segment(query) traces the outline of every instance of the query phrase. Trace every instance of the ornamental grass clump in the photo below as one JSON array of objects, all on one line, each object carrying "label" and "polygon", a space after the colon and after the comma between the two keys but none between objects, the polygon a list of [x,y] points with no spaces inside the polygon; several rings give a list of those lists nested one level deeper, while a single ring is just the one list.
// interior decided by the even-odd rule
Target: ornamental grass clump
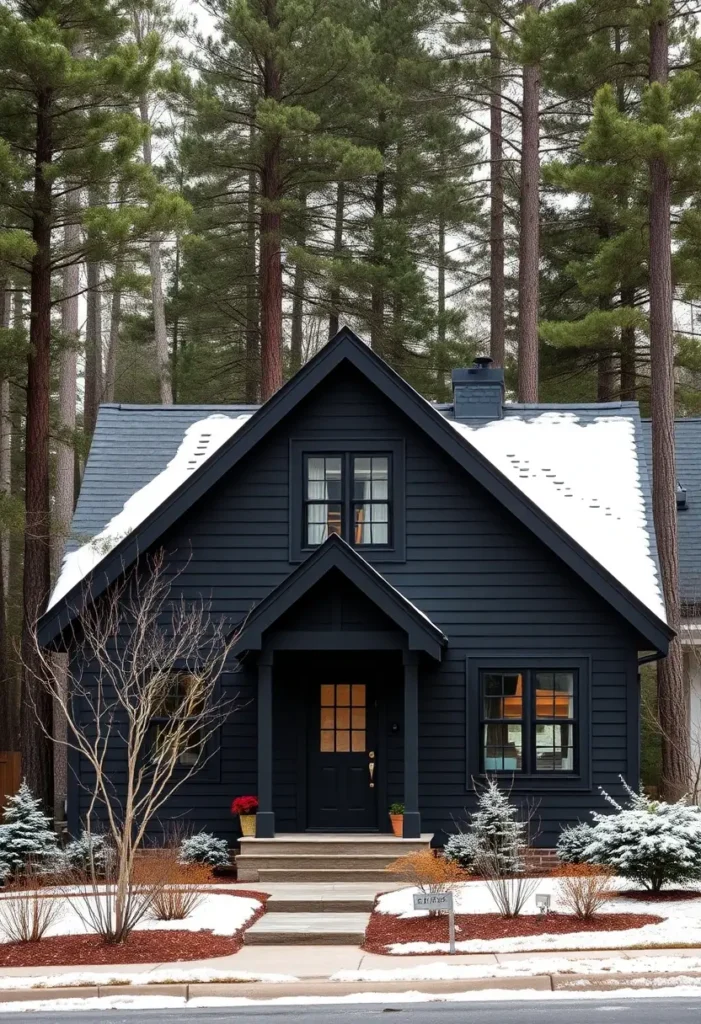
[{"label": "ornamental grass clump", "polygon": [[581,848],[578,855],[582,862],[608,866],[624,877],[633,880],[652,892],[658,892],[666,884],[694,881],[701,878],[701,808],[689,804],[683,799],[673,804],[651,799],[644,794],[635,792],[624,782],[629,798],[629,805],[624,807],[602,789],[602,794],[617,813],[611,814],[592,812],[594,821],[589,842]]}]

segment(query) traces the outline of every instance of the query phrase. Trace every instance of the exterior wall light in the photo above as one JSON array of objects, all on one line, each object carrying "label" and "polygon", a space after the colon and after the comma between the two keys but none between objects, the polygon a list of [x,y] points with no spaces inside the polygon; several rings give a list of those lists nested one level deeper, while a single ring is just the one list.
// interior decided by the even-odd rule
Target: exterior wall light
[{"label": "exterior wall light", "polygon": [[546,914],[550,912],[551,898],[550,894],[541,894],[535,894],[535,903],[541,914]]}]

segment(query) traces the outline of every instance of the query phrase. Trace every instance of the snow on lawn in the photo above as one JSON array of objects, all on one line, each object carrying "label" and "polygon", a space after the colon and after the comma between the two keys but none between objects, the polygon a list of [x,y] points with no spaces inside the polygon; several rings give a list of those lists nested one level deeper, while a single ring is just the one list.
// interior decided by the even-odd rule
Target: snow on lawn
[{"label": "snow on lawn", "polygon": [[483,964],[452,964],[444,959],[439,961],[416,965],[407,968],[342,970],[331,976],[330,980],[337,982],[364,982],[373,983],[399,981],[415,982],[438,981],[461,981],[509,977],[560,974],[624,974],[628,975],[639,974],[643,977],[650,973],[674,975],[687,974],[692,971],[701,971],[701,957],[677,955],[654,955],[631,958],[613,956],[609,959],[593,958],[577,958],[561,956],[542,957],[531,959],[513,960],[505,963]]},{"label": "snow on lawn", "polygon": [[[476,939],[460,941],[458,929],[456,949],[462,953],[601,949],[619,949],[658,946],[701,945],[701,899],[659,902],[613,898],[603,908],[602,913],[653,914],[663,918],[662,922],[628,930],[576,932],[492,939]],[[497,909],[485,882],[473,880],[455,888],[455,908],[457,914],[479,914],[496,913]],[[405,918],[427,916],[427,911],[414,911],[412,895],[419,890],[410,887],[384,894],[378,898],[376,912]],[[391,944],[388,948],[389,953],[400,955],[448,951],[448,943],[411,942]],[[565,911],[559,901],[559,879],[548,878],[539,881],[537,892],[552,895],[552,910]],[[524,910],[525,914],[539,914],[533,895]],[[613,883],[623,888],[630,887],[623,879],[614,879]]]},{"label": "snow on lawn", "polygon": [[520,418],[516,415],[474,426],[454,421],[447,422],[631,592],[660,618],[666,620],[657,566],[653,556],[641,480],[640,450],[636,442],[636,425],[632,416],[603,414],[585,423],[574,412],[545,412],[537,417]]},{"label": "snow on lawn", "polygon": [[109,969],[102,971],[89,970],[79,971],[63,971],[50,975],[18,976],[0,976],[0,990],[67,988],[114,985],[187,984],[205,983],[210,984],[258,982],[267,983],[293,983],[299,980],[295,975],[253,972],[238,969],[218,970],[210,968],[183,968],[174,966],[139,972]]},{"label": "snow on lawn", "polygon": [[[194,909],[188,917],[183,920],[161,921],[150,918],[143,920],[136,925],[136,930],[172,930],[197,932],[210,929],[215,935],[231,936],[238,932],[254,914],[260,906],[260,902],[250,897],[239,896],[217,893],[205,893],[200,905]],[[77,935],[89,933],[91,929],[81,919],[71,902],[66,896],[51,897],[62,901],[62,911],[57,920],[52,923],[46,933],[46,937],[65,935]],[[9,941],[2,924],[1,903],[2,899],[13,897],[0,897],[0,942]],[[77,898],[93,901],[96,897],[91,895]]]},{"label": "snow on lawn", "polygon": [[52,607],[83,579],[130,533],[161,505],[205,462],[251,418],[249,413],[233,418],[219,413],[193,423],[186,431],[177,452],[166,468],[127,500],[122,509],[96,536],[76,550],[68,552],[64,558],[60,574],[47,607]]}]

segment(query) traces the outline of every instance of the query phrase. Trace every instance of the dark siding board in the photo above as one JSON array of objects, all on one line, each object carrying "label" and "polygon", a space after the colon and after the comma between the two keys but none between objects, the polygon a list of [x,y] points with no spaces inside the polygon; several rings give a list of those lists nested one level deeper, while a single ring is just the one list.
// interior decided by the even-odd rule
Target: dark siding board
[{"label": "dark siding board", "polygon": [[[617,615],[464,474],[352,370],[334,376],[187,515],[163,541],[186,598],[211,597],[214,612],[238,621],[290,573],[289,546],[288,452],[290,438],[325,438],[356,442],[365,438],[404,438],[406,451],[406,562],[382,563],[381,557],[367,555],[380,571],[445,632],[450,640],[440,669],[423,663],[420,676],[420,792],[424,829],[448,829],[475,803],[465,784],[465,659],[486,648],[526,656],[578,655],[591,657],[591,792],[550,790],[538,795],[543,830],[538,842],[552,846],[561,823],[587,817],[589,809],[608,809],[596,788],[602,784],[620,796],[619,773],[637,784],[636,707],[628,682],[636,671],[636,637]],[[232,797],[256,790],[255,669],[234,679],[231,690],[241,690],[243,707],[223,729],[219,784],[192,781],[178,797],[178,807],[190,807],[198,825],[233,838],[237,825],[228,810]],[[276,686],[274,716],[275,753],[274,786],[279,829],[298,829],[298,750],[290,716],[301,714],[294,690]],[[386,729],[395,721],[399,729],[386,733],[387,801],[402,800],[402,694],[397,685],[386,694]],[[346,617],[348,628],[368,627],[373,614],[359,607]],[[314,628],[310,605],[304,625]]]}]

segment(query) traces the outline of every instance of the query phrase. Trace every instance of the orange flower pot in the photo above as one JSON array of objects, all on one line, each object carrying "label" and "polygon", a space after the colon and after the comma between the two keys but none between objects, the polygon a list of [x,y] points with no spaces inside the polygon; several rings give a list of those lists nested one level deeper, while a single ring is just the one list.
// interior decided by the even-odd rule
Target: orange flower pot
[{"label": "orange flower pot", "polygon": [[398,837],[403,837],[403,815],[399,814],[390,814],[391,825],[393,834]]}]

